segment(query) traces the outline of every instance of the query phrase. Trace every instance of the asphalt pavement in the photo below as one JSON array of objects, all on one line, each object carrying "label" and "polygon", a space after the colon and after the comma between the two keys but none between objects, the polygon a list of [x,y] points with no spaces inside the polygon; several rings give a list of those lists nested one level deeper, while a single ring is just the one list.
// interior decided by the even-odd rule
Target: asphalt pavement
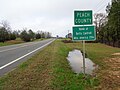
[{"label": "asphalt pavement", "polygon": [[32,42],[20,44],[13,45],[0,47],[0,76],[1,76],[7,73],[12,70],[21,63],[25,61],[35,54],[36,53],[48,45],[54,41],[54,39],[47,39],[47,40]]}]

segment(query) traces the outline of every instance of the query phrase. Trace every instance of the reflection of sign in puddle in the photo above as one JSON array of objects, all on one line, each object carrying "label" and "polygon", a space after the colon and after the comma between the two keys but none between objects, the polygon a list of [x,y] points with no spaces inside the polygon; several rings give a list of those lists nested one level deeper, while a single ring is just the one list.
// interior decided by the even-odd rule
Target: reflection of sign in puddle
[{"label": "reflection of sign in puddle", "polygon": [[[70,52],[69,53],[69,54],[67,58],[70,63],[70,65],[75,73],[83,73],[83,58],[82,54],[79,50],[75,50]],[[92,74],[93,70],[97,68],[98,66],[93,63],[89,58],[85,58],[85,65],[86,69],[85,67],[85,73],[88,74]]]}]

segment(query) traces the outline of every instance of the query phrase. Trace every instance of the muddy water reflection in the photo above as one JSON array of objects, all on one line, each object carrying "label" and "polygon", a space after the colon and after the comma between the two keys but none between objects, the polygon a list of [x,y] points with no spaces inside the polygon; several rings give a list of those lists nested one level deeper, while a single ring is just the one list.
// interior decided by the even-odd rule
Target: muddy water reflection
[{"label": "muddy water reflection", "polygon": [[[70,51],[67,58],[70,64],[70,65],[75,73],[83,73],[83,57],[81,51],[77,50],[72,50],[74,51]],[[87,74],[92,74],[93,70],[99,66],[96,66],[89,58],[85,58],[85,63],[86,69],[85,67],[86,73]]]}]

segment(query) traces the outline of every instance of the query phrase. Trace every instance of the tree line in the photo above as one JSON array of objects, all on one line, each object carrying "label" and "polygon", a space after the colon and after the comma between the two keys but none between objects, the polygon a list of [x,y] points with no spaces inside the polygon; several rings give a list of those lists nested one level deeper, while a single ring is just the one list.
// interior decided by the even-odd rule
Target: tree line
[{"label": "tree line", "polygon": [[22,30],[16,30],[12,31],[8,22],[6,21],[1,21],[0,26],[0,42],[3,42],[4,44],[5,41],[14,40],[17,38],[21,38],[23,41],[27,42],[32,41],[36,39],[45,38],[50,38],[51,37],[51,33],[49,32],[45,32],[41,31],[33,32],[33,30],[31,29],[27,30],[27,28],[25,28]]},{"label": "tree line", "polygon": [[107,14],[99,13],[94,14],[95,21],[94,22],[96,26],[97,40],[99,42],[114,46],[120,47],[120,0],[113,0],[111,1],[111,5],[109,4],[107,5],[106,10]]}]

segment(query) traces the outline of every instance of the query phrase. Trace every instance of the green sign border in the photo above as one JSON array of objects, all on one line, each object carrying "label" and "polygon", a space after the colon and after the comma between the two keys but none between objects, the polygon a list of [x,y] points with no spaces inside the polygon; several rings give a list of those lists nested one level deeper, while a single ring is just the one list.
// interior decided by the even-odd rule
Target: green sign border
[{"label": "green sign border", "polygon": [[[76,26],[72,27],[73,29],[72,30],[72,41],[95,41],[96,39],[96,33],[95,26],[91,25],[93,26]],[[93,27],[94,28],[93,32],[94,30],[94,34],[92,35],[94,35],[94,39],[80,39],[76,40],[78,39],[73,39],[74,35],[73,37],[73,30],[76,30],[74,28],[84,28],[84,27],[88,28],[86,27]]]},{"label": "green sign border", "polygon": [[[91,10],[75,10],[74,13],[74,25],[92,25],[93,24],[93,11]],[[77,17],[77,13],[82,13],[82,12],[86,13],[84,12],[89,12],[90,14],[90,16],[88,18],[86,14],[86,17]],[[83,20],[81,19],[87,20],[91,19],[92,21],[87,23],[76,23],[75,21],[76,19]]]}]

